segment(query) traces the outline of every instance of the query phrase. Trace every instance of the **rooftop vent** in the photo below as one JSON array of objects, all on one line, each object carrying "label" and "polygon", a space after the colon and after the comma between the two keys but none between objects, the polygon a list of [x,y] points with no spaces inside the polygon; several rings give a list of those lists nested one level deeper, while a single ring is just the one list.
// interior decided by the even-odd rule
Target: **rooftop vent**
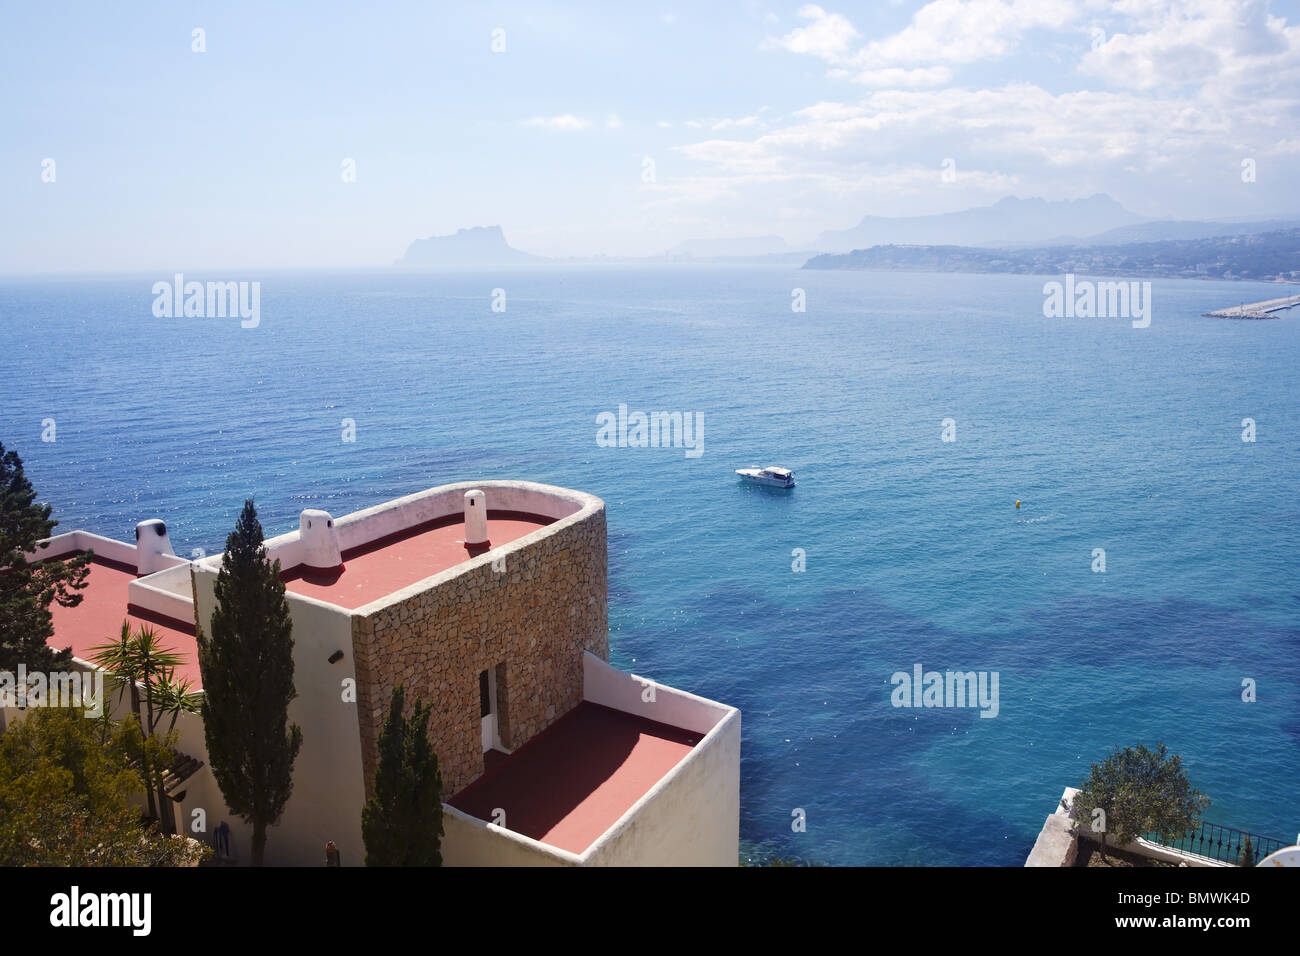
[{"label": "rooftop vent", "polygon": [[488,544],[487,512],[485,495],[483,491],[475,489],[465,493],[464,498],[465,533],[465,542],[467,546]]},{"label": "rooftop vent", "polygon": [[343,564],[337,534],[332,516],[328,512],[317,509],[304,509],[300,516],[300,539],[302,546],[302,564],[308,568],[319,570],[330,570],[338,568]]},{"label": "rooftop vent", "polygon": [[165,523],[159,519],[148,519],[137,524],[135,531],[137,546],[137,575],[147,575],[171,566],[172,562],[163,559],[174,554],[168,535]]}]

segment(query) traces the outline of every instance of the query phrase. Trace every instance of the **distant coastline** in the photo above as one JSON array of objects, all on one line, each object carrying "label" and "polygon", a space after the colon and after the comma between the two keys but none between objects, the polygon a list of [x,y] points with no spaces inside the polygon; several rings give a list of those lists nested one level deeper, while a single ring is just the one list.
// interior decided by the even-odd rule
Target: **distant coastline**
[{"label": "distant coastline", "polygon": [[1081,275],[1264,281],[1290,284],[1300,282],[1300,221],[1294,218],[1257,221],[1141,221],[1109,197],[1100,194],[1085,200],[1052,202],[1008,197],[993,205],[947,214],[894,218],[866,216],[853,229],[825,232],[810,244],[794,245],[775,235],[686,241],[652,256],[587,256],[547,257],[511,247],[500,225],[476,226],[412,241],[394,265],[409,269],[452,270],[600,265],[741,266],[808,269],[1042,275]]},{"label": "distant coastline", "polygon": [[1155,241],[1101,246],[1060,246],[1018,249],[999,249],[937,245],[879,245],[842,254],[825,254],[812,257],[804,264],[803,269],[1057,275],[1066,273],[1164,278],[1260,281],[1300,284],[1300,227],[1246,236],[1228,236],[1205,239]]}]

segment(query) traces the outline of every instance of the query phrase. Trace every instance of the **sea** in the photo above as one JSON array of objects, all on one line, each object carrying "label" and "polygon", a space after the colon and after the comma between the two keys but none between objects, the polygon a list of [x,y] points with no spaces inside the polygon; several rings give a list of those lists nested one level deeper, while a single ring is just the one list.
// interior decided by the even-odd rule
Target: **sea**
[{"label": "sea", "polygon": [[[1253,282],[1151,280],[1151,324],[1138,329],[1129,318],[1047,318],[1043,277],[610,265],[517,271],[186,274],[186,280],[259,281],[260,320],[157,316],[153,286],[171,274],[0,279],[0,442],[17,453],[61,526],[129,540],[138,520],[162,517],[180,555],[220,552],[246,497],[254,499],[268,536],[293,529],[303,507],[340,515],[448,481],[518,478],[590,491],[608,504],[610,657],[617,666],[742,709],[741,856],[830,865],[1021,865],[1062,793],[1117,747],[1166,744],[1211,803],[1204,820],[1291,842],[1300,829],[1296,766],[1300,763],[1300,309],[1273,322],[1203,318],[1205,311],[1286,294],[1287,287]],[[997,675],[996,707],[918,706],[895,688],[916,670]],[[600,425],[619,410],[689,414],[698,448],[601,441]],[[794,468],[798,487],[774,491],[740,482],[734,469],[754,465]]]}]

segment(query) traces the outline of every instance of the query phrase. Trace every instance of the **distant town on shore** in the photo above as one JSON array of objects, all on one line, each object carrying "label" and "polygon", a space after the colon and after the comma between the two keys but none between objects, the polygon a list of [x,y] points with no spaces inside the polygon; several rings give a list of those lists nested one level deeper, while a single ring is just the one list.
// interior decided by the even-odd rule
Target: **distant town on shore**
[{"label": "distant town on shore", "polygon": [[1007,197],[991,205],[938,215],[902,217],[865,216],[852,229],[828,230],[802,245],[792,245],[780,236],[693,239],[678,244],[658,256],[549,258],[512,248],[500,225],[464,228],[454,234],[415,240],[395,265],[418,269],[533,267],[586,264],[760,265],[825,269],[1034,274],[1109,274],[1144,277],[1300,282],[1300,217],[1257,221],[1143,220],[1103,193],[1083,199],[1056,201]]},{"label": "distant town on shore", "polygon": [[1127,275],[1145,277],[1300,282],[1300,227],[1253,235],[1131,243],[1115,246],[1056,246],[1013,250],[955,246],[931,246],[883,245],[839,255],[816,255],[802,267],[808,269],[834,269],[980,273]]}]

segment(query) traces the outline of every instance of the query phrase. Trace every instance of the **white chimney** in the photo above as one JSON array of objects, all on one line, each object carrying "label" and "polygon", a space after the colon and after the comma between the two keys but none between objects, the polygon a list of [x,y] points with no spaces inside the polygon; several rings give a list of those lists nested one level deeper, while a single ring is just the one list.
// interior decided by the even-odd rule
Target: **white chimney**
[{"label": "white chimney", "polygon": [[165,523],[159,519],[150,519],[137,523],[135,530],[137,549],[137,574],[142,575],[150,574],[170,566],[171,562],[164,561],[162,556],[170,556],[174,554],[168,535]]},{"label": "white chimney", "polygon": [[467,491],[464,498],[465,544],[470,546],[488,543],[487,513],[485,494],[480,490]]},{"label": "white chimney", "polygon": [[328,512],[318,509],[304,509],[300,516],[300,540],[302,547],[302,563],[309,568],[321,570],[331,570],[339,567],[343,564],[333,517]]}]

